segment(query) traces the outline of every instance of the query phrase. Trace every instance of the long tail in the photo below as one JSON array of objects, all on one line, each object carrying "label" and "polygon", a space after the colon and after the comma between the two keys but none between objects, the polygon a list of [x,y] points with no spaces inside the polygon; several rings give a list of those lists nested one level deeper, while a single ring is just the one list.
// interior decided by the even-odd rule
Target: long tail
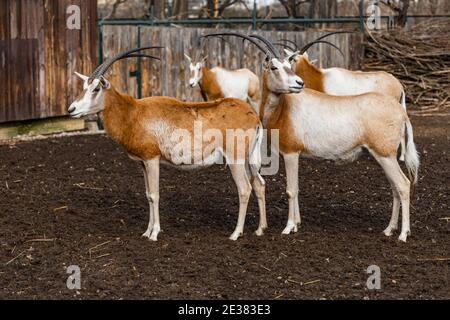
[{"label": "long tail", "polygon": [[[401,150],[400,161],[404,162],[405,161],[406,145],[406,140],[405,134],[404,132],[403,135],[401,142]],[[400,102],[404,109],[406,110],[406,94],[404,90],[405,89],[402,89],[401,96],[401,100]]]},{"label": "long tail", "polygon": [[411,181],[413,185],[416,185],[418,181],[418,174],[420,162],[419,156],[414,142],[413,129],[409,118],[406,123],[407,139],[406,151],[405,156],[405,164],[407,168],[409,175]]},{"label": "long tail", "polygon": [[262,160],[261,149],[263,141],[264,134],[264,130],[261,124],[256,129],[256,133],[255,138],[251,147],[249,157],[249,164],[251,172],[253,176],[258,178],[264,184],[264,180],[260,174],[260,170],[262,165]]},{"label": "long tail", "polygon": [[402,89],[401,96],[401,102],[400,100],[401,105],[404,107],[405,111],[407,107],[406,104],[406,94],[404,90],[405,89]]}]

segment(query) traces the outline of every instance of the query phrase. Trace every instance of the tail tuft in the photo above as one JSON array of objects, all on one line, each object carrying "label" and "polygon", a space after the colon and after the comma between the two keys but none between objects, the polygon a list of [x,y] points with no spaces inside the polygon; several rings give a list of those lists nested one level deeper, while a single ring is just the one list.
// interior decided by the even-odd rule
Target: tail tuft
[{"label": "tail tuft", "polygon": [[418,174],[420,163],[420,159],[414,142],[413,133],[413,129],[411,123],[408,118],[406,123],[407,137],[407,141],[405,157],[405,162],[409,175],[411,181],[415,186],[418,181]]},{"label": "tail tuft", "polygon": [[263,141],[264,135],[264,130],[263,128],[260,124],[256,129],[256,133],[255,138],[253,142],[253,144],[250,150],[249,160],[249,164],[251,172],[254,177],[257,177],[264,185],[264,181],[259,172],[261,168],[262,164],[262,160],[261,149]]},{"label": "tail tuft", "polygon": [[405,110],[407,109],[406,102],[406,94],[403,88],[401,95],[401,100],[400,102],[402,106],[403,106]]}]

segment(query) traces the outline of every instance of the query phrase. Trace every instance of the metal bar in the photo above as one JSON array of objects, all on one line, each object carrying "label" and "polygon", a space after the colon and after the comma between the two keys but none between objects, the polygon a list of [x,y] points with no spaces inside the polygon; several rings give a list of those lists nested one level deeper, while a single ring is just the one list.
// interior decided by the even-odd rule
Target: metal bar
[{"label": "metal bar", "polygon": [[155,13],[154,2],[152,1],[150,8],[150,24],[153,25],[154,25],[155,19]]},{"label": "metal bar", "polygon": [[213,25],[220,24],[253,24],[253,22],[264,24],[272,24],[295,23],[301,24],[316,23],[360,23],[361,19],[358,17],[345,17],[341,18],[321,18],[317,19],[303,18],[291,18],[255,19],[226,19],[222,20],[206,19],[174,20],[159,20],[155,21],[139,20],[104,20],[98,23],[104,25],[155,25],[176,24],[180,25],[184,24],[188,25],[201,24]]},{"label": "metal bar", "polygon": [[[142,66],[141,57],[138,57],[137,60],[137,70],[136,74],[137,88],[137,94],[139,99],[143,98],[142,97]],[[138,49],[139,48],[141,47],[141,28],[142,27],[138,26],[137,45]]]},{"label": "metal bar", "polygon": [[256,31],[257,29],[257,0],[254,0],[253,7],[253,11],[252,15],[253,21],[252,26],[253,24],[253,30]]},{"label": "metal bar", "polygon": [[99,25],[98,32],[98,52],[99,58],[98,56],[99,62],[99,64],[102,64],[103,62],[103,25]]},{"label": "metal bar", "polygon": [[[98,32],[98,52],[99,58],[98,56],[99,61],[99,65],[103,63],[104,59],[103,42],[103,26],[101,25],[99,25]],[[100,116],[100,113],[98,113],[97,116],[97,125],[99,130],[104,130],[104,127],[103,122]]]},{"label": "metal bar", "polygon": [[[360,29],[363,30],[365,25],[365,21],[368,17],[362,12],[363,14],[356,17],[317,18],[275,18],[269,19],[255,18],[257,19],[249,18],[235,18],[219,20],[220,19],[196,19],[174,20],[158,20],[154,19],[146,20],[102,20],[98,21],[98,26],[111,25],[149,26],[155,26],[176,24],[179,25],[193,25],[200,24],[209,25],[232,24],[244,24],[253,25],[254,23],[266,25],[275,24],[286,24],[291,23],[304,25],[318,23],[330,23],[339,24],[352,23],[359,24]],[[449,15],[428,16],[426,15],[412,15],[407,18],[430,18],[434,17],[441,18],[450,18]],[[390,16],[382,16],[383,19],[388,19]],[[361,0],[361,6],[365,0]]]},{"label": "metal bar", "polygon": [[365,7],[364,0],[360,0],[359,11],[359,20],[360,28],[361,32],[365,33],[365,11],[364,13]]}]

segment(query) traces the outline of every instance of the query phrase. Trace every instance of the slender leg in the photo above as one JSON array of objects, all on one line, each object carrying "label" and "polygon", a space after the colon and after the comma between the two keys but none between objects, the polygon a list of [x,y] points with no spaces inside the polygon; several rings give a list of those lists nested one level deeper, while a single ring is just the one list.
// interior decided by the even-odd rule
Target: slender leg
[{"label": "slender leg", "polygon": [[150,224],[152,223],[152,228],[150,231],[150,225],[147,231],[144,235],[153,241],[157,241],[158,234],[161,230],[160,226],[159,211],[159,171],[160,161],[159,157],[145,162],[144,163],[146,169],[148,188],[146,193],[150,208]]},{"label": "slender leg", "polygon": [[236,241],[243,233],[246,215],[247,209],[248,204],[252,189],[249,179],[246,172],[245,165],[241,164],[230,164],[229,166],[234,180],[238,189],[240,205],[239,208],[239,213],[238,222],[235,230],[231,236],[230,235],[230,240]]},{"label": "slender leg", "polygon": [[265,197],[265,183],[261,176],[257,177],[259,176],[252,178],[252,186],[258,201],[259,211],[260,215],[259,226],[255,233],[256,233],[257,236],[261,236],[265,233],[264,232],[268,227],[266,214]]},{"label": "slender leg", "polygon": [[148,238],[150,238],[151,233],[153,229],[154,220],[153,209],[152,203],[150,201],[148,195],[150,194],[148,177],[147,170],[144,162],[141,162],[143,168],[144,176],[146,191],[146,195],[149,202],[149,222],[148,227],[146,231],[142,236]]},{"label": "slender leg", "polygon": [[[298,230],[297,224],[298,224],[300,219],[300,215],[298,205],[298,180],[299,158],[299,153],[284,155],[284,159],[286,168],[287,184],[287,193],[289,201],[289,216],[287,225],[282,234],[288,235],[292,232],[297,232]],[[296,212],[299,214],[296,221]]]},{"label": "slender leg", "polygon": [[[402,209],[402,226],[401,233],[399,237],[400,241],[406,242],[408,234],[410,236],[410,182],[401,169],[395,156],[389,157],[380,157],[376,155],[374,156],[383,168],[388,179],[394,187],[394,192],[396,192],[400,201]],[[393,214],[391,218],[391,222],[388,227],[388,229],[396,226],[398,219],[398,210],[396,213],[396,208],[400,205],[396,202],[394,194]]]},{"label": "slender leg", "polygon": [[298,227],[301,223],[301,219],[299,207],[299,200],[298,191],[295,198],[295,203],[294,207],[295,211],[295,217],[294,215],[295,221],[295,223]]},{"label": "slender leg", "polygon": [[393,192],[393,206],[391,218],[388,227],[384,230],[384,234],[389,237],[393,235],[393,231],[396,231],[398,228],[398,222],[400,207],[400,196],[399,196],[395,186],[392,186]]}]

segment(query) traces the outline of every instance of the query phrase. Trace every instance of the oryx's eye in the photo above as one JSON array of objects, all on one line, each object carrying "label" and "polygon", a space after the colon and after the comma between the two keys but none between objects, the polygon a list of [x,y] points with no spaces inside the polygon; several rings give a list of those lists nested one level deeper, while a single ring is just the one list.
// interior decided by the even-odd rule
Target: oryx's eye
[{"label": "oryx's eye", "polygon": [[276,71],[279,69],[277,67],[273,66],[271,68],[272,71]]},{"label": "oryx's eye", "polygon": [[94,93],[98,93],[100,91],[100,87],[99,86],[93,90]]}]

